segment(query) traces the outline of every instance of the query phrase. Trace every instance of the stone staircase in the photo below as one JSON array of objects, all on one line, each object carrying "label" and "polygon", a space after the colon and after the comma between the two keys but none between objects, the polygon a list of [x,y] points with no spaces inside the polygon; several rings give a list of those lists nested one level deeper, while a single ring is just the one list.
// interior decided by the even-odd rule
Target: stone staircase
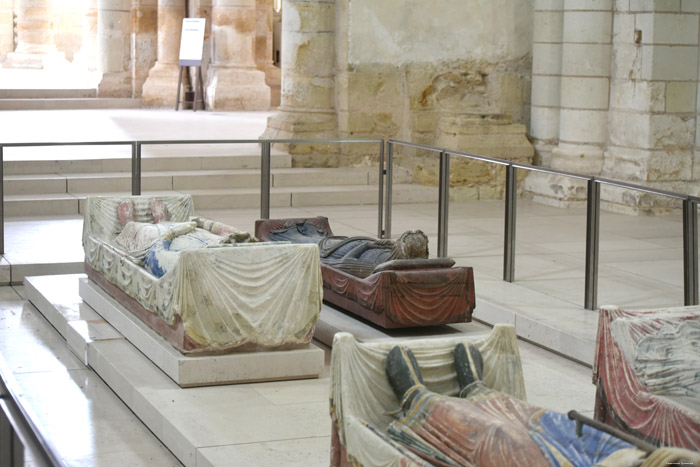
[{"label": "stone staircase", "polygon": [[[51,148],[55,151],[47,155],[38,148],[31,148],[31,152],[20,157],[12,157],[12,148],[6,148],[4,175],[5,217],[25,216],[72,215],[84,213],[85,198],[92,195],[125,195],[131,192],[130,154],[126,146],[119,152],[113,146]],[[260,147],[256,144],[241,144],[224,147],[220,145],[144,146],[142,157],[142,194],[160,194],[187,193],[192,194],[196,210],[244,208],[260,208]],[[272,173],[270,207],[296,207],[326,205],[377,204],[377,168],[292,168],[290,155],[273,150],[271,157]],[[397,170],[394,177],[393,201],[397,203],[418,202],[433,202],[437,200],[437,188],[410,184],[410,175]]]},{"label": "stone staircase", "polygon": [[0,110],[44,110],[67,109],[97,109],[120,108],[141,108],[141,98],[98,98],[96,89],[92,88],[85,89],[0,89]]}]

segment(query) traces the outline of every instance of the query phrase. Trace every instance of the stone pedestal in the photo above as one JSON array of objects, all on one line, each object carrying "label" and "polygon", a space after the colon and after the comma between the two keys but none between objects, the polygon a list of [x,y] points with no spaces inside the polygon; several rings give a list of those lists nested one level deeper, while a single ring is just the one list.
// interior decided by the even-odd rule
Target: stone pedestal
[{"label": "stone pedestal", "polygon": [[[334,138],[337,134],[337,117],[334,104],[335,86],[335,35],[334,31],[335,5],[334,0],[314,0],[310,1],[284,0],[282,8],[283,31],[281,100],[279,111],[268,119],[267,129],[261,138]],[[337,164],[338,145],[315,146],[307,145],[295,145],[287,148],[292,155],[294,165],[316,165],[320,166]]]},{"label": "stone pedestal", "polygon": [[131,34],[131,0],[99,0],[98,23],[99,69],[102,73],[102,79],[98,86],[98,97],[115,97],[123,98],[132,96],[130,44]]},{"label": "stone pedestal", "polygon": [[212,60],[208,72],[208,83],[205,94],[208,108],[218,110],[268,110],[270,106],[270,90],[265,81],[265,72],[257,69],[255,58],[256,26],[256,0],[214,0],[212,4],[212,33],[213,47]]},{"label": "stone pedestal", "polygon": [[174,107],[176,102],[177,83],[179,72],[179,49],[182,23],[184,16],[185,0],[158,0],[157,20],[158,28],[157,62],[151,69],[143,86],[142,105],[146,107]]},{"label": "stone pedestal", "polygon": [[52,0],[21,0],[15,8],[18,16],[17,21],[17,28],[18,42],[16,50],[7,54],[3,67],[8,68],[43,69],[67,64],[64,54],[57,51],[53,36],[52,25],[53,10],[52,5]]},{"label": "stone pedestal", "polygon": [[[509,160],[514,162],[531,163],[535,151],[527,138],[525,125],[512,123],[512,118],[504,115],[444,115],[439,118],[435,146],[447,148],[458,148],[464,152]],[[451,198],[461,201],[472,199],[496,199],[501,197],[505,186],[505,172],[501,166],[455,157],[451,157],[450,168]],[[434,184],[438,177],[439,161],[437,157],[423,158],[423,163],[418,167],[413,168],[414,178],[426,184]],[[407,166],[405,162],[399,161],[401,166]],[[520,179],[526,174],[520,173]]]}]

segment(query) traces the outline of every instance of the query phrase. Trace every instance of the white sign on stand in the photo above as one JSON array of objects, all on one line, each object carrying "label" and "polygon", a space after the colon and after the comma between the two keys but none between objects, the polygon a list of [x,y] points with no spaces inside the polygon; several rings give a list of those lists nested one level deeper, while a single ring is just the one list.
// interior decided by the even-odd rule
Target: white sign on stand
[{"label": "white sign on stand", "polygon": [[205,18],[184,18],[182,28],[179,59],[179,65],[180,67],[178,80],[175,111],[179,110],[179,105],[181,101],[181,88],[183,68],[191,66],[197,67],[197,72],[194,85],[194,98],[189,97],[186,91],[184,103],[193,103],[193,110],[197,111],[197,105],[200,101],[204,110],[205,104],[202,73],[201,70],[205,29]]},{"label": "white sign on stand", "polygon": [[205,18],[184,18],[183,22],[180,47],[179,66],[201,66],[205,29]]}]

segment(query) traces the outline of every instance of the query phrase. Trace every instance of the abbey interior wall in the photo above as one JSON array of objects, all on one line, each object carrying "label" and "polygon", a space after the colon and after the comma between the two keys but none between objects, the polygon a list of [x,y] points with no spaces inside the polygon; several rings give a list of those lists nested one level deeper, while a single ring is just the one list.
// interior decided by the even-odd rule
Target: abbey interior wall
[{"label": "abbey interior wall", "polygon": [[[323,6],[334,14],[335,40],[333,51],[314,54],[335,58],[333,65],[319,60],[308,66],[333,66],[333,81],[321,78],[329,73],[318,70],[310,80],[320,91],[304,97],[306,102],[332,113],[337,136],[341,138],[366,137],[392,138],[525,162],[532,161],[533,149],[526,136],[529,93],[530,47],[532,32],[532,5],[528,2],[505,0],[486,2],[451,2],[435,4],[421,1],[377,2],[366,0],[339,0]],[[452,164],[452,184],[462,187],[452,192],[455,197],[491,197],[499,195],[502,185],[499,172],[481,164],[465,163],[455,160]],[[436,185],[438,163],[435,155],[409,151],[397,151],[396,163],[412,172],[414,181]],[[376,145],[345,145],[341,156],[332,150],[321,158],[325,165],[357,164],[376,160]],[[311,156],[312,148],[302,147],[292,151],[296,165],[309,165],[319,162],[319,155]],[[304,48],[322,50],[328,47],[328,39],[317,34],[316,38],[304,38]],[[285,136],[295,135],[294,129],[288,127]],[[299,56],[292,56],[296,63],[300,63]],[[303,21],[306,11],[299,11]]]},{"label": "abbey interior wall", "polygon": [[[532,95],[530,135],[537,150],[536,161],[540,164],[559,169],[631,182],[682,193],[697,194],[697,105],[700,3],[686,0],[599,0],[588,2],[551,0],[535,2],[534,20],[536,33],[533,40]],[[557,176],[536,174],[526,178],[525,191],[538,201],[559,206],[583,205],[586,198],[585,182]],[[654,195],[604,186],[602,195],[605,208],[626,212],[659,213],[678,206],[676,202]]]},{"label": "abbey interior wall", "polygon": [[[268,138],[371,137],[392,138],[524,162],[532,161],[551,168],[625,180],[691,194],[700,194],[699,67],[700,4],[695,0],[478,0],[377,2],[372,0],[283,0],[281,69],[272,64],[273,23],[272,0],[190,0],[188,15],[207,18],[203,67],[210,110],[265,109],[279,105],[264,136]],[[51,15],[51,45],[41,50],[59,50],[66,59],[103,72],[98,94],[105,97],[142,97],[145,106],[171,107],[176,80],[179,23],[184,12],[184,0],[0,0],[0,61],[17,48],[32,49],[30,30],[17,12],[35,4]],[[452,159],[452,196],[459,198],[501,197],[503,171],[488,165]],[[376,162],[376,145],[300,145],[288,145],[295,165],[338,166]],[[532,173],[522,183],[523,192],[537,201],[562,206],[580,205],[586,198],[585,183],[563,177]],[[417,183],[437,183],[437,156],[414,150],[396,150],[396,161]],[[603,196],[611,209],[645,212],[661,212],[669,206],[649,195],[605,189]]]}]

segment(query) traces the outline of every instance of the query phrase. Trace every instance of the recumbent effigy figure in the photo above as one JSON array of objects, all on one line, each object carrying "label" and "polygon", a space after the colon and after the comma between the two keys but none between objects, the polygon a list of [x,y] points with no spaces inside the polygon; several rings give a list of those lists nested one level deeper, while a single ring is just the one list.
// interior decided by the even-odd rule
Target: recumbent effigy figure
[{"label": "recumbent effigy figure", "polygon": [[270,241],[289,241],[295,243],[315,243],[319,245],[321,261],[356,277],[365,278],[377,270],[378,266],[385,262],[397,260],[428,259],[428,237],[421,230],[410,230],[405,232],[396,240],[357,236],[350,237],[332,235],[324,226],[314,224],[308,220],[298,221],[291,220],[286,222],[282,228],[271,230],[268,239]]},{"label": "recumbent effigy figure", "polygon": [[88,278],[172,344],[181,354],[204,355],[257,351],[308,348],[320,313],[322,292],[318,247],[314,245],[262,243],[234,227],[195,215],[193,201],[190,195],[157,196],[89,197],[86,204],[83,240]]},{"label": "recumbent effigy figure", "polygon": [[589,466],[594,465],[617,466],[661,466],[673,462],[700,466],[700,454],[688,450],[673,448],[656,449],[650,454],[610,434],[588,426],[583,426],[581,436],[576,434],[576,423],[563,414],[546,410],[501,392],[487,388],[481,380],[483,364],[480,352],[471,344],[466,345],[459,343],[454,349],[454,362],[460,389],[458,397],[447,396],[430,391],[424,385],[418,364],[410,349],[399,346],[394,347],[387,356],[385,369],[388,380],[400,401],[405,416],[390,425],[387,432],[389,436],[432,465],[448,466],[455,465],[509,465],[515,462],[524,466]]}]

